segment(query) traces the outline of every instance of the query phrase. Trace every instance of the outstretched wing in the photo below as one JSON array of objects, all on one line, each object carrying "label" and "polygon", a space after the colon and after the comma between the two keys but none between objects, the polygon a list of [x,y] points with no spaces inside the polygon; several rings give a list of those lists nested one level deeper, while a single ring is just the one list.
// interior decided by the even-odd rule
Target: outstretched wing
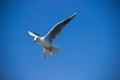
[{"label": "outstretched wing", "polygon": [[49,40],[51,43],[53,39],[57,37],[56,36],[60,33],[64,26],[68,23],[76,16],[78,12],[75,12],[74,14],[65,19],[58,23],[46,34],[45,38]]},{"label": "outstretched wing", "polygon": [[34,37],[40,37],[40,35],[34,32],[30,31],[28,31],[29,35],[33,36]]}]

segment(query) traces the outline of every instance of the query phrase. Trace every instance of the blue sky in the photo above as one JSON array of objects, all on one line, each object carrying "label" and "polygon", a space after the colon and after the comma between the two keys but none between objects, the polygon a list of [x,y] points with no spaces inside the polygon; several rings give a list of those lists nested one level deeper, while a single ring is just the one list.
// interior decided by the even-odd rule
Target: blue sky
[{"label": "blue sky", "polygon": [[[0,42],[0,61],[1,59],[0,66],[0,72],[1,80],[119,80],[120,68],[120,48],[119,44],[120,40],[119,36],[120,18],[120,10],[119,1],[115,0],[1,0],[1,18],[0,37],[1,35]],[[44,62],[42,54],[43,49],[42,47],[33,42],[33,37],[29,36],[28,31],[31,30],[36,32],[43,36],[58,22],[66,18],[72,14],[77,11],[79,11],[79,14],[67,25],[59,36],[54,40],[53,44],[60,46],[60,51],[55,55],[51,59],[48,54]]]}]

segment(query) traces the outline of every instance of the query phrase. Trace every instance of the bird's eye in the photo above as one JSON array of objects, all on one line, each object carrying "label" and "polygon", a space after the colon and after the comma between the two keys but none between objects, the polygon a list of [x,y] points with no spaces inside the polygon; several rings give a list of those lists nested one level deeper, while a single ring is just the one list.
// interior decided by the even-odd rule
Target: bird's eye
[{"label": "bird's eye", "polygon": [[39,38],[37,38],[36,41],[39,41]]}]

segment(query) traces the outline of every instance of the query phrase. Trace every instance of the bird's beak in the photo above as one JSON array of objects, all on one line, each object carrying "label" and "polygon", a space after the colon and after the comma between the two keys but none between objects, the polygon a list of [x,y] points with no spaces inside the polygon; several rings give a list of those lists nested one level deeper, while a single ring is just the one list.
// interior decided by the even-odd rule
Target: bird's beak
[{"label": "bird's beak", "polygon": [[36,43],[36,40],[34,40],[34,43]]}]

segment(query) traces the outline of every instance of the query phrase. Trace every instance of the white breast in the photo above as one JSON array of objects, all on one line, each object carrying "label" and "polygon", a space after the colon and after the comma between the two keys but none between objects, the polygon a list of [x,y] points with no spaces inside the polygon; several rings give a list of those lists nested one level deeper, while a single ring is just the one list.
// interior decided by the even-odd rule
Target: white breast
[{"label": "white breast", "polygon": [[51,43],[50,45],[49,41],[45,40],[44,37],[37,43],[39,44],[43,47],[50,47]]}]

